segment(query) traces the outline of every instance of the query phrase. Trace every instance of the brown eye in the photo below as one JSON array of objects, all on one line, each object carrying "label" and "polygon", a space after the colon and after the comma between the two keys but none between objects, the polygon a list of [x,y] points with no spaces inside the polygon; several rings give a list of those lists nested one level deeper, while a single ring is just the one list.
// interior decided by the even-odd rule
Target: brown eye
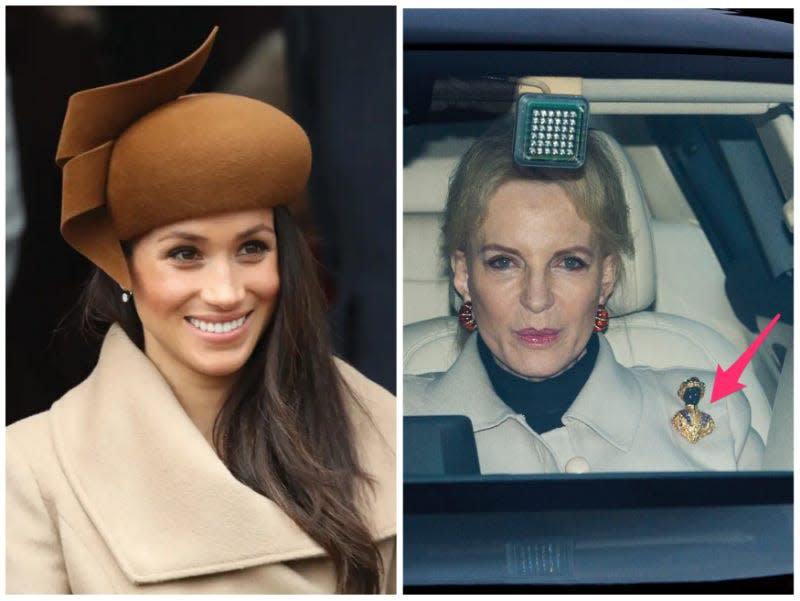
[{"label": "brown eye", "polygon": [[179,247],[169,251],[167,256],[180,262],[190,262],[199,259],[200,255],[198,249],[191,247]]},{"label": "brown eye", "polygon": [[241,246],[239,254],[242,255],[259,255],[265,253],[269,248],[265,243],[259,240],[253,240],[245,243]]}]

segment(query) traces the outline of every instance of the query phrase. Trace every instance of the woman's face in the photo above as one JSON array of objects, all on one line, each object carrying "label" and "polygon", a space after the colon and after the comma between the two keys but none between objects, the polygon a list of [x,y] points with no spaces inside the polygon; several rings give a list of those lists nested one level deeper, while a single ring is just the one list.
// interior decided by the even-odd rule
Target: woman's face
[{"label": "woman's face", "polygon": [[594,317],[599,303],[604,303],[613,288],[614,272],[612,258],[602,255],[590,225],[578,215],[570,199],[558,184],[526,180],[511,180],[501,185],[487,203],[485,220],[471,241],[466,253],[459,251],[452,258],[455,286],[464,299],[472,301],[474,314],[481,336],[501,366],[518,375],[537,380],[555,376],[572,366],[583,354],[593,329]]},{"label": "woman's face", "polygon": [[274,313],[280,286],[276,234],[272,209],[262,209],[236,212],[178,222],[155,229],[136,241],[130,259],[135,305],[144,329],[145,353],[171,382],[188,377],[206,376],[219,377],[234,376],[245,364]]}]

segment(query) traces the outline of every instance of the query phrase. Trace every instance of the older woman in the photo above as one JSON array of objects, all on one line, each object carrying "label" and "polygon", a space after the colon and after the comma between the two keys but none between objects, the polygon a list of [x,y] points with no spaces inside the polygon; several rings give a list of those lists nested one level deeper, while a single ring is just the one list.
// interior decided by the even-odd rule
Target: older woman
[{"label": "older woman", "polygon": [[445,374],[406,377],[404,389],[406,415],[466,415],[472,421],[482,473],[759,469],[764,444],[750,425],[750,409],[741,393],[711,406],[703,388],[714,380],[712,373],[622,367],[601,333],[609,323],[605,305],[622,274],[622,257],[634,253],[624,196],[609,150],[599,136],[590,132],[585,165],[579,170],[520,168],[513,164],[511,130],[501,126],[477,141],[463,157],[451,180],[443,228],[443,253],[449,260],[455,289],[463,299],[459,320],[469,334],[456,361]]},{"label": "older woman", "polygon": [[183,95],[206,62],[216,30],[197,51],[176,65],[141,78],[81,92],[71,97],[56,159],[64,169],[62,232],[69,243],[98,267],[83,296],[87,322],[107,332],[96,368],[89,377],[45,412],[13,424],[7,431],[6,592],[72,593],[371,593],[391,589],[394,542],[394,398],[330,354],[321,293],[311,255],[286,208],[305,188],[311,164],[309,140],[298,124],[277,109],[253,99],[223,94]]}]

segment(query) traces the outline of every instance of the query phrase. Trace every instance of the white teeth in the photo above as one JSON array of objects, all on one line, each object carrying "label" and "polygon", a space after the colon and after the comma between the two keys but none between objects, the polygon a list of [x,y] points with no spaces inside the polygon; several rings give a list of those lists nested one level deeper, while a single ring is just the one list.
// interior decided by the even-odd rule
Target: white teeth
[{"label": "white teeth", "polygon": [[246,315],[241,318],[227,322],[207,322],[194,318],[189,318],[189,322],[195,327],[205,332],[221,333],[225,332],[226,333],[242,327],[246,319]]}]

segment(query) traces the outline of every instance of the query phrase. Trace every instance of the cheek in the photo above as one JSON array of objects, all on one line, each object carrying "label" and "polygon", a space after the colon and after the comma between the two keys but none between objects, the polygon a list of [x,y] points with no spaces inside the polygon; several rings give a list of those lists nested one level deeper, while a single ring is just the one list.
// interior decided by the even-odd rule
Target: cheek
[{"label": "cheek", "polygon": [[480,290],[477,296],[477,304],[482,310],[491,314],[508,314],[515,304],[515,295],[513,290],[498,286],[492,288]]},{"label": "cheek", "polygon": [[263,301],[269,304],[275,301],[280,291],[280,281],[278,277],[275,277],[269,281],[262,282],[258,289],[255,291],[257,296]]},{"label": "cheek", "polygon": [[249,287],[259,300],[269,305],[274,303],[280,291],[280,278],[277,263],[270,262],[264,265],[261,269],[255,270],[251,278]]},{"label": "cheek", "polygon": [[134,293],[136,308],[143,322],[147,321],[149,317],[165,318],[176,312],[186,301],[191,296],[188,292],[178,288],[173,285],[169,286],[165,285],[150,289],[144,288],[139,290],[138,293]]},{"label": "cheek", "polygon": [[599,298],[601,293],[599,282],[592,279],[592,282],[586,282],[581,286],[572,287],[566,291],[563,297],[565,299],[564,304],[573,316],[574,320],[582,323],[593,322],[599,302]]},{"label": "cheek", "polygon": [[132,274],[134,298],[137,310],[141,316],[153,315],[164,316],[186,301],[192,294],[193,285],[190,278],[175,277],[174,273],[169,274],[153,265],[146,265],[142,268],[133,270]]},{"label": "cheek", "polygon": [[510,318],[515,314],[517,305],[519,305],[519,293],[512,281],[486,278],[484,274],[471,276],[472,284],[470,291],[473,304],[473,310],[476,320],[482,319],[485,324],[487,319],[492,322]]}]

